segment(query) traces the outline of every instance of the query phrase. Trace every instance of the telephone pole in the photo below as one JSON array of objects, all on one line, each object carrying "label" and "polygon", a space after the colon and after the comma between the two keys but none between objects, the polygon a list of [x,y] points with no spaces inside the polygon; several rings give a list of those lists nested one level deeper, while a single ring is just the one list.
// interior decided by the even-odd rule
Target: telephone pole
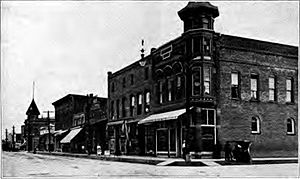
[{"label": "telephone pole", "polygon": [[11,127],[13,128],[12,135],[12,149],[14,152],[15,148],[15,126]]},{"label": "telephone pole", "polygon": [[5,135],[6,135],[5,139],[6,143],[5,141],[6,150],[8,150],[8,131],[6,127],[5,131]]},{"label": "telephone pole", "polygon": [[48,129],[48,151],[51,152],[51,128],[50,123],[51,125],[50,120],[50,113],[53,113],[55,111],[51,111],[47,110],[49,111],[44,111],[44,113],[47,113]]}]

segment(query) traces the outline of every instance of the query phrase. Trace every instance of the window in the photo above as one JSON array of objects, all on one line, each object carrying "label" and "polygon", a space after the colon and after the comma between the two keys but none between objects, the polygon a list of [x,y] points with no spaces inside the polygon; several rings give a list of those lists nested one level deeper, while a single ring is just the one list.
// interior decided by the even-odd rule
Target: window
[{"label": "window", "polygon": [[177,76],[176,78],[177,78],[176,82],[177,80],[176,87],[179,88],[181,87],[181,76]]},{"label": "window", "polygon": [[276,97],[276,89],[275,91],[276,87],[275,77],[269,77],[269,100],[271,101],[275,101]]},{"label": "window", "polygon": [[292,79],[287,79],[286,82],[286,102],[293,102],[293,86]]},{"label": "window", "polygon": [[181,76],[176,76],[176,99],[181,99],[181,98],[183,95],[183,77]]},{"label": "window", "polygon": [[161,81],[159,81],[158,84],[158,94],[159,104],[162,104],[163,102],[163,96],[162,91],[163,93],[162,89],[163,91],[163,85]]},{"label": "window", "polygon": [[146,91],[144,99],[145,99],[145,104],[144,108],[146,109],[144,109],[145,113],[148,113],[150,110],[150,92],[148,91]]},{"label": "window", "polygon": [[114,92],[115,90],[115,86],[113,81],[111,84],[111,92]]},{"label": "window", "polygon": [[119,109],[120,102],[119,98],[116,102],[116,114],[117,118],[120,118],[120,114],[119,111],[120,107]]},{"label": "window", "polygon": [[214,120],[215,122],[215,110],[213,109],[202,109],[201,112],[201,125],[213,125],[215,124]]},{"label": "window", "polygon": [[200,37],[196,37],[192,39],[193,41],[193,53],[197,53],[195,54],[200,53]]},{"label": "window", "polygon": [[200,82],[201,75],[201,71],[199,66],[198,68],[194,68],[193,70],[192,79],[192,95],[195,96],[200,95],[201,87],[201,80]]},{"label": "window", "polygon": [[142,94],[138,94],[137,99],[138,104],[137,105],[137,115],[140,115],[142,112]]},{"label": "window", "polygon": [[133,116],[134,110],[135,101],[135,97],[132,95],[130,98],[130,116]]},{"label": "window", "polygon": [[209,20],[207,18],[203,18],[202,20],[203,24],[203,28],[208,29],[209,29]]},{"label": "window", "polygon": [[111,106],[110,115],[111,119],[114,119],[114,101],[111,101]]},{"label": "window", "polygon": [[258,75],[252,74],[251,73],[251,78],[250,82],[251,86],[251,99],[254,100],[258,100]]},{"label": "window", "polygon": [[287,134],[295,134],[295,124],[294,119],[290,118],[288,118],[287,121]]},{"label": "window", "polygon": [[124,76],[122,83],[123,88],[127,87],[126,86],[126,78]]},{"label": "window", "polygon": [[132,73],[130,76],[130,81],[131,83],[129,84],[133,85],[134,83],[134,75]]},{"label": "window", "polygon": [[146,81],[149,77],[149,67],[145,67],[144,70],[144,75]]},{"label": "window", "polygon": [[252,117],[251,128],[251,133],[254,134],[259,134],[260,132],[260,119],[257,117]]},{"label": "window", "polygon": [[232,72],[231,75],[231,97],[234,99],[238,99],[239,97],[239,74],[236,72]]},{"label": "window", "polygon": [[124,96],[122,99],[122,110],[121,108],[122,112],[122,117],[126,117],[126,99]]},{"label": "window", "polygon": [[174,89],[173,84],[173,80],[169,79],[167,81],[168,88],[167,86],[168,90],[167,94],[168,98],[167,96],[168,101],[172,101],[174,97],[173,90]]},{"label": "window", "polygon": [[203,51],[204,55],[210,55],[210,39],[206,38],[204,38],[203,41]]},{"label": "window", "polygon": [[204,94],[210,94],[210,68],[204,68]]}]

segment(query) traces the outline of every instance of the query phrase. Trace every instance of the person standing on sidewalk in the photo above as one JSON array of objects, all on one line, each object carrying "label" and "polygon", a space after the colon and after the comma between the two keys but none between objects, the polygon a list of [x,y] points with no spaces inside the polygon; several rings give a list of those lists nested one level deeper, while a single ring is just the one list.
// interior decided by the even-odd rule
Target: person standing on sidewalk
[{"label": "person standing on sidewalk", "polygon": [[183,155],[183,159],[186,160],[186,144],[185,140],[183,140],[182,147]]}]

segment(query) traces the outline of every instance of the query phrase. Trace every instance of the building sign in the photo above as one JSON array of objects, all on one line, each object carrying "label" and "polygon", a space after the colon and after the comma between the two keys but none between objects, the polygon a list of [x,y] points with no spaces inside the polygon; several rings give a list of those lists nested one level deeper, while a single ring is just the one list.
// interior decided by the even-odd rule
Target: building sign
[{"label": "building sign", "polygon": [[172,49],[172,45],[169,45],[169,46],[165,48],[160,51],[160,56],[161,56],[163,60],[169,58],[171,55]]},{"label": "building sign", "polygon": [[[43,126],[45,127],[41,127],[40,130],[40,135],[48,134],[49,133],[49,129],[48,126]],[[55,129],[55,128],[54,124],[50,124],[50,133],[54,133]]]}]

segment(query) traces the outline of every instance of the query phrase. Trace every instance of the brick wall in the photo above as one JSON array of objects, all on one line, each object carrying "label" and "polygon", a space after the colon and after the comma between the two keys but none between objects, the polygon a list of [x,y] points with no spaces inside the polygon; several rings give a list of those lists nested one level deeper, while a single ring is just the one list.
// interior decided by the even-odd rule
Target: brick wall
[{"label": "brick wall", "polygon": [[[289,58],[284,56],[252,52],[235,49],[229,49],[223,48],[220,52],[220,95],[218,127],[218,135],[221,144],[228,140],[249,140],[252,142],[251,151],[254,157],[265,156],[297,156],[297,145],[298,137],[297,133],[298,117],[297,113],[298,102],[297,57],[293,58]],[[237,71],[240,75],[240,82],[241,88],[239,100],[231,99],[231,71]],[[259,75],[258,85],[259,87],[259,101],[250,101],[250,77],[251,73],[255,73]],[[277,83],[277,102],[269,102],[268,98],[269,88],[268,77],[275,74]],[[294,104],[286,104],[285,100],[286,96],[286,79],[293,76],[294,94]],[[261,121],[261,134],[251,134],[251,117],[258,116]],[[286,121],[290,116],[295,120],[295,135],[286,135],[287,127]]]}]

